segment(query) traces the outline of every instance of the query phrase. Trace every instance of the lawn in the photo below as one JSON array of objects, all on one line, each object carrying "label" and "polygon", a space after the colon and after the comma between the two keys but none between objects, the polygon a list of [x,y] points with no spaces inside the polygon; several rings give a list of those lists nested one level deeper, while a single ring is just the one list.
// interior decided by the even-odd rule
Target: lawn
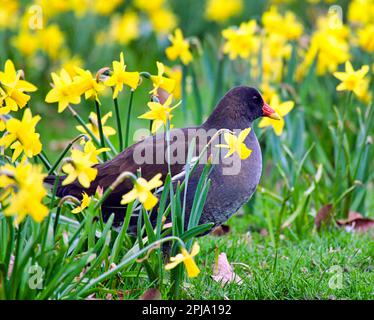
[{"label": "lawn", "polygon": [[[373,299],[374,289],[373,263],[374,187],[374,154],[373,149],[374,95],[374,0],[335,1],[173,0],[106,0],[58,1],[6,0],[0,3],[0,299],[158,299],[242,299],[246,300],[269,299]],[[162,175],[145,165],[139,170],[127,162],[131,155],[111,164],[114,169],[108,173],[102,164],[119,156],[121,151],[158,133],[168,146],[171,129],[199,126],[208,118],[224,95],[236,86],[245,86],[244,92],[259,93],[251,103],[238,94],[230,100],[228,111],[247,106],[234,116],[238,124],[244,111],[257,116],[238,129],[225,127],[230,112],[219,118],[224,122],[202,147],[200,157],[193,157],[196,139],[187,144],[182,171],[176,174],[167,163],[173,153],[165,149]],[[240,199],[244,172],[233,180],[217,179],[212,172],[218,167],[213,150],[226,153],[227,158],[239,159],[240,164],[255,158],[262,167],[261,179],[253,195]],[[240,210],[212,232],[215,219],[205,219],[213,203],[209,197],[221,183],[225,185],[215,202],[230,203],[223,213],[220,205],[208,214],[217,219],[240,202]],[[250,183],[259,172],[258,166],[251,166],[245,181]],[[262,160],[256,155],[255,144],[247,144],[254,133],[258,139]],[[105,209],[114,196],[113,215]],[[208,163],[202,163],[203,152],[210,155]]]}]

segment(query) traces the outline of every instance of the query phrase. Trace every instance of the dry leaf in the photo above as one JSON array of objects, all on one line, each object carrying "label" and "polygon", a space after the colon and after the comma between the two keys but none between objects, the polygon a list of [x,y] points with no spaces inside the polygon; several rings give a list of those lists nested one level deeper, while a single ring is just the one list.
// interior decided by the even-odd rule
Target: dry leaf
[{"label": "dry leaf", "polygon": [[226,285],[228,283],[234,282],[238,284],[242,284],[242,279],[234,272],[232,267],[229,263],[227,257],[225,253],[221,253],[218,257],[216,264],[213,267],[213,274],[212,278],[217,282],[220,282],[222,286]]},{"label": "dry leaf", "polygon": [[226,225],[222,225],[217,227],[211,232],[211,235],[216,236],[223,236],[229,233],[230,231],[230,226]]},{"label": "dry leaf", "polygon": [[341,219],[336,221],[338,225],[343,227],[347,227],[353,230],[355,230],[359,232],[366,232],[373,228],[374,226],[374,220],[366,217],[363,217],[360,213],[354,212],[350,212],[348,218],[349,219]]},{"label": "dry leaf", "polygon": [[317,230],[320,230],[322,224],[328,225],[330,223],[331,219],[332,208],[333,208],[332,204],[326,204],[319,210],[315,218],[315,223]]},{"label": "dry leaf", "polygon": [[162,300],[161,292],[156,288],[151,288],[147,290],[139,297],[139,300]]}]

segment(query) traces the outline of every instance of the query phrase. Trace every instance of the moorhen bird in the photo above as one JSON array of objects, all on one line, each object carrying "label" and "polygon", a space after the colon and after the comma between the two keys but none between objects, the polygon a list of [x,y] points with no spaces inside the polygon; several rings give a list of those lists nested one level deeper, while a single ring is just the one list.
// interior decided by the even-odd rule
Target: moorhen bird
[{"label": "moorhen bird", "polygon": [[[206,202],[201,215],[200,224],[213,222],[215,227],[221,225],[243,205],[247,202],[255,191],[260,179],[262,170],[262,159],[261,150],[253,129],[243,142],[252,152],[248,158],[242,161],[235,152],[231,157],[231,172],[229,163],[221,162],[212,166],[209,176],[211,183]],[[205,122],[199,127],[176,129],[170,131],[170,143],[174,150],[180,151],[182,160],[186,160],[190,143],[193,137],[196,136],[196,155],[206,146],[207,140],[201,139],[201,132],[214,132],[221,129],[238,130],[243,130],[250,127],[257,118],[264,116],[279,120],[279,115],[264,102],[262,96],[254,87],[238,86],[228,91]],[[99,186],[104,189],[108,188],[122,172],[127,171],[137,174],[140,168],[141,176],[147,180],[153,178],[156,174],[161,173],[163,182],[168,172],[168,163],[158,159],[167,159],[166,150],[165,133],[159,133],[148,137],[124,150],[113,159],[96,166],[98,170],[97,176],[88,189],[83,188],[78,181],[65,186],[60,185],[57,190],[57,196],[61,197],[71,195],[81,199],[83,191],[92,196]],[[122,196],[133,188],[132,182],[127,179],[113,191],[103,204],[102,213],[105,219],[115,212],[115,225],[119,226],[123,222],[126,208],[120,204]],[[197,185],[205,164],[199,163],[191,175],[187,188],[185,219],[185,225],[187,225]],[[176,161],[170,165],[174,183],[184,180],[185,163]],[[136,157],[150,151],[151,160],[139,165]],[[129,232],[136,232],[136,221],[135,216],[130,223]],[[213,150],[215,143],[213,142],[208,150],[208,154]],[[49,177],[48,181],[54,181],[53,177]],[[158,211],[154,208],[152,213]],[[155,219],[151,219],[153,223]]]}]

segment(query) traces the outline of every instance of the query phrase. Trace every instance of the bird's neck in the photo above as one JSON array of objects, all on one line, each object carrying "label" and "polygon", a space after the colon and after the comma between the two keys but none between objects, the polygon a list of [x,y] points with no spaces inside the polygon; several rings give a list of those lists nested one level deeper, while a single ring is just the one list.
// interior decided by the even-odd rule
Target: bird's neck
[{"label": "bird's neck", "polygon": [[222,105],[220,104],[213,112],[209,117],[202,125],[203,128],[208,129],[219,129],[226,128],[224,129],[234,130],[238,129],[242,130],[252,126],[252,122],[241,108],[236,108],[232,106],[228,105]]}]

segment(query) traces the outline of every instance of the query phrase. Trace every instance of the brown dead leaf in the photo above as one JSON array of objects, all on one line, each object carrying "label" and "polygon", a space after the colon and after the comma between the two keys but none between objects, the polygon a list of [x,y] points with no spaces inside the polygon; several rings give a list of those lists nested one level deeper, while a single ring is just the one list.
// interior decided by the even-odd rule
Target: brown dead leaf
[{"label": "brown dead leaf", "polygon": [[322,224],[328,225],[331,221],[332,217],[331,215],[333,206],[331,205],[333,204],[326,204],[319,210],[315,218],[315,225],[318,231],[322,226]]},{"label": "brown dead leaf", "polygon": [[217,282],[220,282],[222,286],[223,286],[229,283],[234,282],[238,284],[242,284],[242,279],[234,272],[232,267],[228,261],[226,254],[227,253],[221,253],[218,257],[217,262],[214,264],[213,269],[213,274],[212,278]]},{"label": "brown dead leaf", "polygon": [[355,231],[362,232],[364,233],[369,231],[370,229],[374,228],[374,220],[366,217],[363,217],[360,213],[356,212],[350,212],[348,218],[349,219],[341,219],[337,220],[337,224],[342,227],[348,227]]},{"label": "brown dead leaf", "polygon": [[139,300],[162,300],[161,292],[156,288],[151,288],[147,290],[139,297]]},{"label": "brown dead leaf", "polygon": [[217,227],[211,232],[211,235],[216,236],[223,236],[229,233],[230,231],[230,226],[226,225],[222,225]]}]

